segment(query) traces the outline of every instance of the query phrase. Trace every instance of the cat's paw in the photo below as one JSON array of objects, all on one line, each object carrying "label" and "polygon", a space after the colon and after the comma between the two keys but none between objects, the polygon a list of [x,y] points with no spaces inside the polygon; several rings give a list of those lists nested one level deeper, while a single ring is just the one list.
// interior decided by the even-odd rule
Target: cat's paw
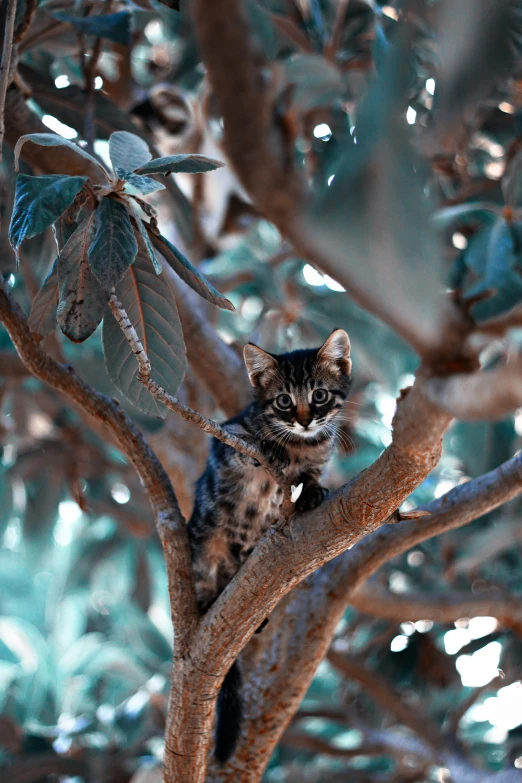
[{"label": "cat's paw", "polygon": [[329,494],[328,490],[318,484],[311,484],[304,488],[302,493],[296,502],[296,511],[301,512],[312,510],[318,507]]}]

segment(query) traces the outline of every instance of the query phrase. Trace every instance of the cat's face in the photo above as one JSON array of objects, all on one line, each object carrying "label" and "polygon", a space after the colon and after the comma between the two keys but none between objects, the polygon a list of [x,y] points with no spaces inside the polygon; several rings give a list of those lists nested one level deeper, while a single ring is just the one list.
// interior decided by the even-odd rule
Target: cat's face
[{"label": "cat's face", "polygon": [[349,338],[345,331],[337,328],[319,349],[302,350],[280,355],[272,355],[252,344],[246,344],[244,351],[244,357],[250,380],[255,390],[258,402],[263,409],[266,424],[274,439],[282,444],[306,440],[315,441],[334,436],[333,420],[340,413],[350,388],[351,359]]}]

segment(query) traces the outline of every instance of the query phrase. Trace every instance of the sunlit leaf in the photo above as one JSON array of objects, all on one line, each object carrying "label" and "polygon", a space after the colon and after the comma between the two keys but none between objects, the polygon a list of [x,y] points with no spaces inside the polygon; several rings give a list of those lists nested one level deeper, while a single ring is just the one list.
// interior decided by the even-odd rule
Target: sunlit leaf
[{"label": "sunlit leaf", "polygon": [[103,197],[96,212],[96,232],[88,253],[89,262],[94,275],[105,289],[109,291],[121,280],[129,266],[134,262],[138,248],[127,209],[122,203],[107,197]]},{"label": "sunlit leaf", "polygon": [[107,176],[107,172],[101,164],[81,147],[68,140],[63,137],[53,133],[37,133],[33,134],[27,134],[21,137],[16,144],[14,152],[16,170],[18,170],[18,163],[21,150],[23,146],[26,142],[31,142],[40,146],[49,147],[64,146],[72,150],[79,155],[85,158],[95,165]]},{"label": "sunlit leaf", "polygon": [[[174,295],[166,279],[157,276],[144,247],[141,247],[139,254],[122,281],[116,287],[116,295],[122,303],[147,353],[152,365],[152,378],[168,392],[174,395],[182,381],[186,366],[186,352]],[[103,328],[103,343],[106,367],[110,378],[125,397],[143,412],[149,415],[164,418],[167,412],[164,406],[157,402],[138,379],[138,363],[121,329],[115,320],[110,310],[106,310]]]},{"label": "sunlit leaf", "polygon": [[62,332],[74,342],[82,342],[92,334],[102,320],[107,297],[91,270],[88,259],[88,252],[95,232],[95,212],[83,221],[69,239],[59,256],[57,267],[59,282],[59,304],[57,314],[57,320]]},{"label": "sunlit leaf", "polygon": [[9,229],[9,240],[15,251],[26,240],[41,233],[52,224],[72,203],[88,178],[84,177],[61,175],[49,175],[36,177],[20,174],[17,179],[13,212]]},{"label": "sunlit leaf", "polygon": [[109,152],[112,164],[115,171],[118,169],[122,172],[132,172],[145,164],[152,159],[152,155],[146,142],[138,136],[132,133],[125,131],[118,131],[111,134],[109,141]]},{"label": "sunlit leaf", "polygon": [[164,236],[155,238],[158,250],[162,253],[169,264],[184,282],[203,298],[215,305],[223,309],[235,311],[233,304],[222,294],[213,287],[192,263],[171,243]]}]

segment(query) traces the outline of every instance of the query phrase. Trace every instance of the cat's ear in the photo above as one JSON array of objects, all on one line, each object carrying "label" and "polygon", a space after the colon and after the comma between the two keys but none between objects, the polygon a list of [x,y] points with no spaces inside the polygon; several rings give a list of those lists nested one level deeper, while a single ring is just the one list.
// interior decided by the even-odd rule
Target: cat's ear
[{"label": "cat's ear", "polygon": [[271,355],[252,343],[245,344],[243,354],[246,367],[248,371],[250,382],[253,386],[258,386],[263,385],[274,376],[278,368],[277,360]]},{"label": "cat's ear", "polygon": [[350,355],[350,341],[347,333],[341,329],[337,329],[332,332],[318,352],[317,358],[319,362],[327,367],[331,371],[345,375],[350,375],[352,366]]}]

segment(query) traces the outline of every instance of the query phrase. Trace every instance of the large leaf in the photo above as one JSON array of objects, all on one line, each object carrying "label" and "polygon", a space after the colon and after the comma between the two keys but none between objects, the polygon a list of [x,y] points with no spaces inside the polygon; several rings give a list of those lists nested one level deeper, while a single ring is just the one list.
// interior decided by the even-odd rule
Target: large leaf
[{"label": "large leaf", "polygon": [[335,172],[334,180],[318,194],[300,221],[299,229],[316,256],[323,260],[322,270],[341,283],[358,303],[388,324],[421,354],[436,349],[440,339],[441,305],[444,293],[444,278],[440,243],[431,220],[433,207],[426,195],[422,166],[411,145],[409,128],[400,115],[407,108],[411,67],[411,47],[406,40],[400,40],[391,48],[384,77],[374,81],[357,116],[357,143],[348,147]]},{"label": "large leaf", "polygon": [[107,177],[108,175],[103,166],[93,157],[82,148],[70,141],[54,133],[36,133],[34,134],[27,134],[21,137],[16,144],[14,152],[16,170],[18,170],[18,163],[21,150],[23,146],[26,142],[31,142],[40,146],[52,147],[57,146],[64,146],[72,150],[96,165]]},{"label": "large leaf", "polygon": [[[140,252],[124,278],[116,287],[116,294],[123,305],[150,359],[152,368],[152,378],[168,392],[174,395],[182,381],[186,366],[186,352],[174,295],[166,279],[157,277],[144,248],[140,242]],[[103,323],[103,343],[106,367],[110,378],[125,397],[144,413],[152,416],[164,418],[167,412],[164,405],[157,402],[138,379],[138,364],[122,331],[108,308]]]},{"label": "large leaf", "polygon": [[34,298],[31,308],[29,319],[29,327],[32,332],[40,335],[43,337],[51,333],[56,328],[56,313],[59,301],[58,294],[59,283],[58,282],[57,261],[55,261],[51,270],[44,283]]},{"label": "large leaf", "polygon": [[94,235],[95,212],[85,219],[68,240],[58,258],[59,297],[60,301],[57,313],[57,320],[62,332],[74,342],[79,343],[88,338],[96,329],[103,317],[107,296],[92,273],[88,260],[88,251]]},{"label": "large leaf", "polygon": [[136,256],[138,248],[127,209],[122,203],[107,197],[103,197],[96,212],[96,233],[89,251],[89,260],[93,273],[105,289],[109,291],[122,279],[126,271],[133,262]]},{"label": "large leaf", "polygon": [[172,244],[164,236],[154,237],[157,249],[162,253],[169,264],[182,280],[204,299],[217,306],[223,309],[235,311],[234,305],[222,294],[214,288],[191,262]]},{"label": "large leaf", "polygon": [[73,177],[65,175],[48,175],[37,177],[22,174],[18,176],[16,185],[14,206],[9,231],[9,240],[15,251],[26,240],[41,233],[52,224],[72,203],[88,178],[77,176]]},{"label": "large leaf", "polygon": [[77,17],[62,13],[55,12],[54,15],[58,20],[74,25],[81,33],[107,39],[123,45],[129,45],[131,34],[131,14],[127,11],[122,11],[111,14],[101,15],[86,17]]},{"label": "large leaf", "polygon": [[132,133],[125,131],[118,131],[110,135],[109,144],[109,151],[110,157],[114,170],[120,169],[123,172],[131,172],[147,163],[152,157],[147,143],[138,136]]},{"label": "large leaf", "polygon": [[451,0],[443,0],[440,11],[440,29],[439,38],[440,68],[437,80],[437,116],[443,125],[462,116],[465,109],[474,103],[487,97],[496,83],[505,79],[511,67],[519,56],[522,27],[522,10],[518,0],[460,0],[456,3]]},{"label": "large leaf", "polygon": [[193,173],[195,174],[208,172],[224,166],[225,164],[217,160],[193,153],[195,154],[181,154],[158,158],[153,160],[146,164],[136,168],[136,174],[163,174],[166,176],[172,173]]}]

